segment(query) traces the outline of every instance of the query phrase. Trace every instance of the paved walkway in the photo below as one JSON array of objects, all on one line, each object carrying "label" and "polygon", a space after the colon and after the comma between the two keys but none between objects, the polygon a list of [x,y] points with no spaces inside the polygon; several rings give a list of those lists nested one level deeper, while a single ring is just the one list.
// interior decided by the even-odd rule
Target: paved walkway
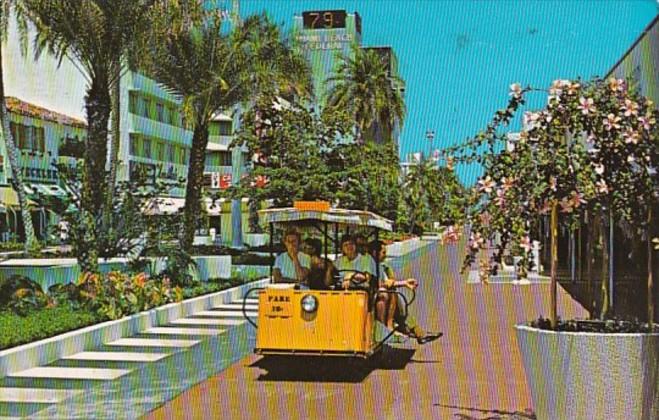
[{"label": "paved walkway", "polygon": [[[453,245],[445,247],[432,245],[431,251],[422,254],[418,261],[402,265],[402,275],[424,279],[414,311],[422,325],[434,326],[445,332],[444,338],[420,348],[411,343],[395,344],[386,350],[382,364],[373,370],[360,373],[345,363],[328,367],[317,363],[303,367],[292,365],[277,373],[277,366],[264,366],[260,356],[250,356],[189,390],[149,415],[148,419],[193,418],[286,419],[290,418],[491,419],[534,419],[533,408],[513,325],[549,314],[549,285],[543,282],[524,285],[501,283],[487,285],[467,283],[468,277],[458,274],[462,260],[460,247]],[[559,288],[559,314],[563,317],[587,317],[586,311]]]}]

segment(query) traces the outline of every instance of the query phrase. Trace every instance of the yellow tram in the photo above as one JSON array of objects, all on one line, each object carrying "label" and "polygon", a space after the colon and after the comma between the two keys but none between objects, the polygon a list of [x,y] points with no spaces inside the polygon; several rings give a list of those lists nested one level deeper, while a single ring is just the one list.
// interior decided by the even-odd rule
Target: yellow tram
[{"label": "yellow tram", "polygon": [[[377,276],[373,276],[369,285],[361,290],[345,290],[337,287],[333,290],[303,290],[295,283],[274,283],[248,291],[245,298],[258,295],[258,315],[257,320],[246,318],[257,329],[255,353],[265,355],[338,356],[348,357],[367,358],[382,350],[382,345],[391,334],[375,318],[375,301],[378,290]],[[307,204],[297,204],[295,208],[275,208],[261,211],[262,220],[270,226],[271,250],[273,243],[275,225],[286,225],[298,228],[313,228],[325,235],[325,255],[328,256],[328,243],[333,242],[338,255],[338,237],[340,229],[358,229],[370,231],[378,240],[378,231],[392,231],[392,222],[371,212],[330,208],[328,204],[316,206]]]}]

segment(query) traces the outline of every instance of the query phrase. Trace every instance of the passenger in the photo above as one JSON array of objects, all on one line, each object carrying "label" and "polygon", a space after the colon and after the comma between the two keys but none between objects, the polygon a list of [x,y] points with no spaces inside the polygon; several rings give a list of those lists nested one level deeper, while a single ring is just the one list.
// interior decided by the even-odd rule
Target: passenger
[{"label": "passenger", "polygon": [[362,289],[368,289],[371,278],[375,275],[375,263],[373,259],[370,255],[362,255],[358,253],[354,237],[347,235],[341,239],[341,248],[343,255],[335,260],[335,265],[336,269],[343,278],[341,285],[345,290],[350,287]]},{"label": "passenger", "polygon": [[[376,301],[376,315],[377,319],[391,329],[395,328],[399,332],[412,338],[415,338],[419,344],[424,344],[435,340],[444,334],[441,332],[431,333],[426,331],[418,325],[413,317],[403,311],[405,304],[402,297],[396,293],[380,292]],[[372,241],[369,245],[370,254],[380,265],[380,289],[392,291],[399,287],[406,287],[414,291],[418,286],[418,281],[412,277],[405,280],[396,280],[393,271],[387,265],[383,263],[387,255],[386,247],[382,241]]]},{"label": "passenger", "polygon": [[321,240],[314,238],[308,238],[303,242],[302,251],[310,256],[310,268],[308,278],[308,282],[310,289],[317,290],[328,290],[331,285],[335,270],[333,263],[328,259],[321,257],[322,244]]},{"label": "passenger", "polygon": [[355,234],[354,237],[355,243],[357,248],[357,252],[362,255],[369,255],[368,242],[365,236],[361,234]]},{"label": "passenger", "polygon": [[279,254],[275,260],[273,270],[274,283],[289,282],[294,282],[300,284],[305,284],[307,279],[310,267],[310,257],[299,250],[300,240],[300,234],[294,230],[287,230],[284,236],[283,243],[286,248],[286,252]]}]

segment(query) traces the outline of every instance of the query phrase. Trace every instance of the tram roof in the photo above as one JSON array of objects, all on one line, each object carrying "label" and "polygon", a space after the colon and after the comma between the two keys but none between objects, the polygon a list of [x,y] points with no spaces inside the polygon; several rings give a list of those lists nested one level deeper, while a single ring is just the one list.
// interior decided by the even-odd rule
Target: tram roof
[{"label": "tram roof", "polygon": [[332,208],[326,211],[310,210],[302,210],[292,207],[286,208],[273,208],[259,211],[263,221],[267,223],[291,223],[309,221],[319,221],[344,225],[366,227],[370,227],[388,231],[393,231],[392,221],[369,211]]}]

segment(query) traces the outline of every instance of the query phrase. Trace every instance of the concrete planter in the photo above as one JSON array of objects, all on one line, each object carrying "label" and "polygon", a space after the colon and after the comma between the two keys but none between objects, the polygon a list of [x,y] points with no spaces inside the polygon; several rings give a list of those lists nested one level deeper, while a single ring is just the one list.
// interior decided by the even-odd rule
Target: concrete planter
[{"label": "concrete planter", "polygon": [[626,419],[653,420],[659,418],[659,333],[635,334],[614,334],[575,332],[560,332],[536,329],[525,325],[516,325],[516,334],[533,400],[536,415],[539,420],[570,419]]},{"label": "concrete planter", "polygon": [[172,303],[116,320],[101,323],[31,343],[0,351],[0,378],[12,373],[38,366],[42,366],[66,356],[80,352],[97,348],[104,343],[124,337],[129,337],[152,327],[164,325],[174,320],[185,317],[221,304],[241,299],[250,288],[263,286],[268,283],[269,278],[256,281],[214,293],[185,300],[177,303]]}]

